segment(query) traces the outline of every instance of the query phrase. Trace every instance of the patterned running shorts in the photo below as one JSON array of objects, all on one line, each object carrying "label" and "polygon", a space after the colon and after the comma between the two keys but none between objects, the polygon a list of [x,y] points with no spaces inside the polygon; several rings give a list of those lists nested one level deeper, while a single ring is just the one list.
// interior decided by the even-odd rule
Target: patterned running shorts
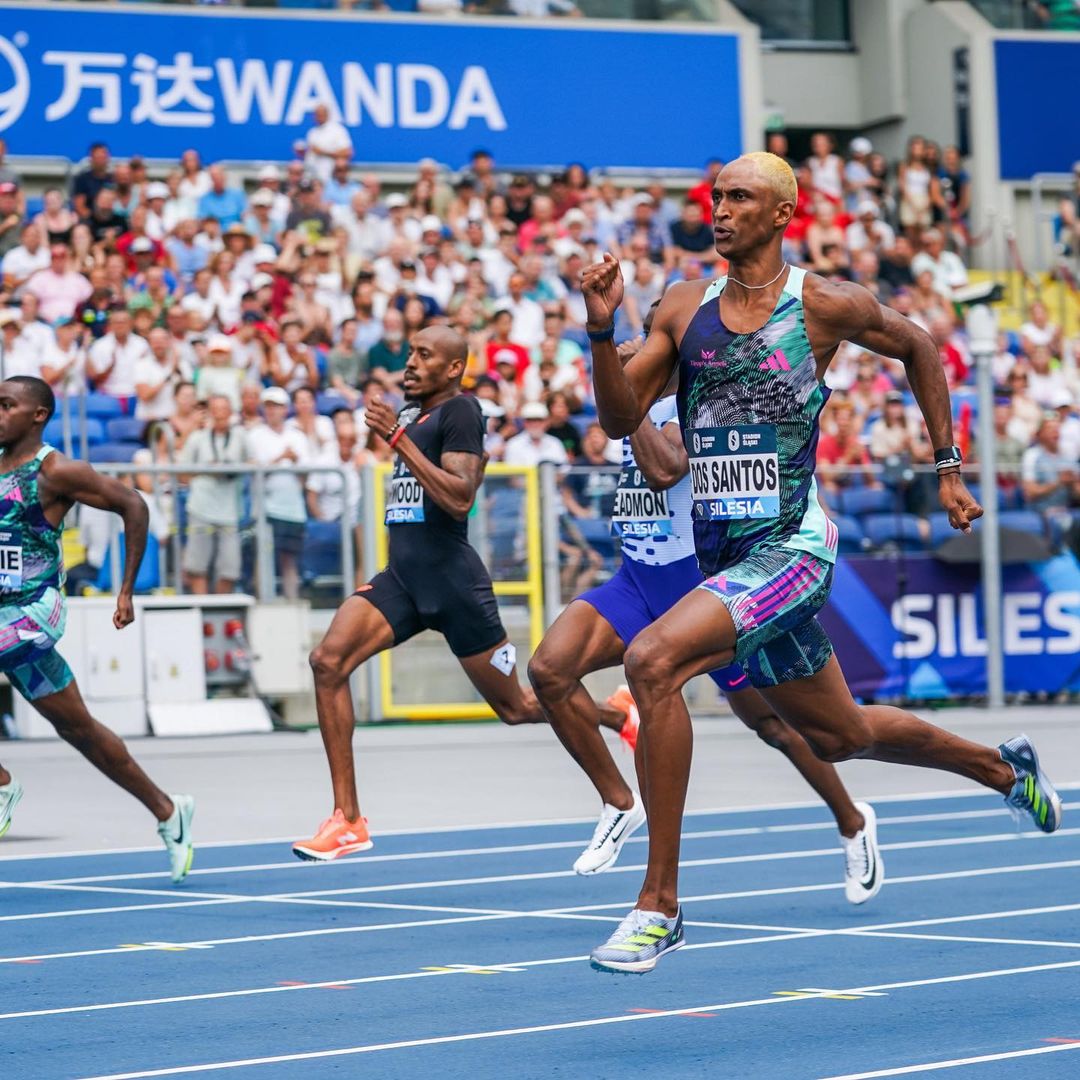
[{"label": "patterned running shorts", "polygon": [[737,564],[706,580],[699,586],[717,596],[727,608],[737,631],[735,658],[754,687],[766,688],[813,675],[823,668],[832,655],[832,646],[816,615],[828,598],[834,573],[832,564],[806,552],[775,547],[761,549]]},{"label": "patterned running shorts", "polygon": [[55,648],[63,633],[66,621],[66,607],[63,596],[58,590],[49,589],[35,602],[26,606],[7,605],[0,608],[0,670],[6,674],[13,687],[27,700],[32,701],[63,690],[73,680],[73,673]]}]

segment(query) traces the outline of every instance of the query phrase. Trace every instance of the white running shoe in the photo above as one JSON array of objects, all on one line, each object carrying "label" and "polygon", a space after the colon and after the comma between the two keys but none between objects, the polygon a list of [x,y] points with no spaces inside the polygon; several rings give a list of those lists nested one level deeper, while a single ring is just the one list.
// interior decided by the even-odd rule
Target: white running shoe
[{"label": "white running shoe", "polygon": [[625,842],[646,820],[646,812],[639,796],[635,792],[633,806],[627,810],[620,810],[613,806],[605,803],[591,841],[573,865],[574,871],[580,875],[589,875],[604,872],[614,865]]},{"label": "white running shoe", "polygon": [[20,783],[13,778],[8,784],[0,787],[0,839],[6,834],[10,827],[14,809],[22,797],[23,789]]},{"label": "white running shoe", "polygon": [[885,877],[884,866],[877,840],[876,815],[872,807],[866,802],[856,802],[855,806],[865,818],[864,827],[851,838],[841,837],[845,858],[845,892],[847,900],[854,905],[862,904],[873,898],[881,890]]},{"label": "white running shoe", "polygon": [[158,832],[165,846],[169,856],[172,882],[179,883],[184,880],[191,868],[194,854],[191,826],[195,808],[195,799],[188,795],[173,795],[174,811],[171,817],[158,825]]}]

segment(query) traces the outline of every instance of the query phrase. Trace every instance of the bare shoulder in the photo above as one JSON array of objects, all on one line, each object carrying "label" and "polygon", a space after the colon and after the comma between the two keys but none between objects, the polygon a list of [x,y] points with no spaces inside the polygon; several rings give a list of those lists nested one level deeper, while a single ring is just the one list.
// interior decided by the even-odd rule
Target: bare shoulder
[{"label": "bare shoulder", "polygon": [[55,449],[41,461],[40,474],[51,489],[59,493],[65,493],[74,487],[82,487],[88,479],[98,475],[87,463],[71,459]]},{"label": "bare shoulder", "polygon": [[668,287],[664,293],[658,309],[654,327],[665,330],[675,342],[680,340],[694,314],[701,305],[711,282],[707,280],[701,281],[677,282]]},{"label": "bare shoulder", "polygon": [[826,327],[835,332],[839,341],[866,330],[880,328],[883,318],[881,305],[873,294],[863,286],[853,282],[831,282],[816,274],[808,273],[805,278],[803,295],[805,309],[816,325]]}]

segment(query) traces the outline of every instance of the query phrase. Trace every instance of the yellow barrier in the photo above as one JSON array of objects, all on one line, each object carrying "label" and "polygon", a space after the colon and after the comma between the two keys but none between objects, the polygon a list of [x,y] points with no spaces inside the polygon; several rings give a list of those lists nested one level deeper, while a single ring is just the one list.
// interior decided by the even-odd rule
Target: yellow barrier
[{"label": "yellow barrier", "polygon": [[[528,604],[530,648],[535,651],[543,634],[543,594],[540,519],[539,478],[535,468],[492,463],[487,467],[486,477],[519,477],[524,480],[527,575],[521,580],[499,581],[492,583],[496,597],[524,597]],[[393,699],[393,650],[386,650],[377,658],[382,668],[381,716],[385,719],[420,720],[454,720],[496,717],[485,703],[444,702],[423,704],[398,704]],[[383,522],[385,515],[386,482],[393,468],[388,463],[377,467],[373,506],[376,522]],[[378,569],[384,568],[388,560],[388,532],[383,524],[377,531],[376,557]],[[478,498],[484,497],[482,488]]]}]

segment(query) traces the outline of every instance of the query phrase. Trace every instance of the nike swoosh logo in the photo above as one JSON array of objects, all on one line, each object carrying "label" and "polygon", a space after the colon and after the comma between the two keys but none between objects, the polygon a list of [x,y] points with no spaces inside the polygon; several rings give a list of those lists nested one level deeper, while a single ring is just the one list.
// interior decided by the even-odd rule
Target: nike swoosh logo
[{"label": "nike swoosh logo", "polygon": [[179,820],[179,834],[174,838],[174,842],[178,844],[183,844],[185,835],[182,812],[178,811]]},{"label": "nike swoosh logo", "polygon": [[622,827],[617,834],[613,830],[609,833],[608,838],[613,843],[618,841],[626,830],[629,824],[629,819],[625,814],[622,823]]},{"label": "nike swoosh logo", "polygon": [[870,853],[872,860],[872,865],[869,879],[860,883],[865,889],[870,890],[874,887],[877,877],[878,867],[876,855],[871,848]]}]

